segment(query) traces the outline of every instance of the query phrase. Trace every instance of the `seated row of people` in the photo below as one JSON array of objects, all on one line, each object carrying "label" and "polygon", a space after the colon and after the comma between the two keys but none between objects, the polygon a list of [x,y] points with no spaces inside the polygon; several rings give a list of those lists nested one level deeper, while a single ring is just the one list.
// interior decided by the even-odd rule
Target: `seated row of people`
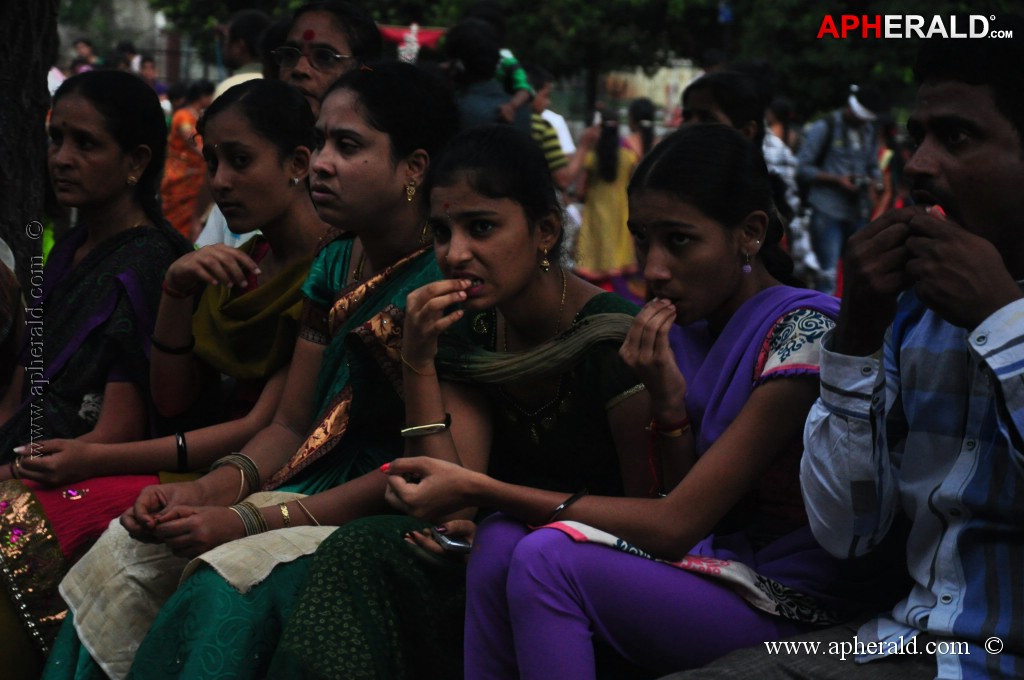
[{"label": "seated row of people", "polygon": [[[1014,313],[1020,296],[1010,230],[989,228],[993,215],[1012,225],[1014,201],[988,190],[984,211],[939,169],[945,142],[933,140],[949,107],[1012,146],[1014,123],[992,94],[998,83],[970,84],[942,45],[921,61],[922,95],[911,129],[919,136],[919,200],[946,208],[915,207],[881,217],[854,246],[845,301],[791,286],[768,174],[758,148],[725,125],[692,126],[667,137],[644,159],[630,180],[630,228],[652,297],[641,310],[558,267],[562,222],[555,188],[540,148],[512,128],[484,127],[454,136],[457,116],[451,96],[433,77],[406,63],[374,63],[342,74],[321,101],[313,140],[310,106],[285,84],[253,80],[228,91],[200,121],[211,184],[231,227],[261,229],[266,236],[243,252],[216,246],[158,262],[154,287],[151,243],[176,243],[136,187],[160,151],[155,136],[128,139],[97,95],[115,74],[91,73],[69,79],[56,98],[49,167],[59,197],[82,210],[81,238],[46,269],[54,291],[113,236],[146,253],[145,267],[111,264],[109,304],[133,323],[101,319],[81,333],[97,349],[52,350],[41,379],[24,369],[20,384],[50,381],[1,431],[20,447],[7,465],[4,562],[17,566],[7,584],[11,611],[40,650],[50,651],[45,677],[456,677],[593,678],[610,657],[655,675],[703,665],[734,650],[835,624],[878,604],[852,579],[849,560],[884,543],[899,495],[916,499],[911,443],[925,428],[896,384],[915,384],[917,353],[880,371],[876,360],[837,358],[863,366],[860,386],[817,380],[822,349],[857,356],[877,351],[890,321],[904,329],[887,340],[924,347],[928,337],[965,337],[996,378],[1003,401],[979,393],[977,433],[964,437],[964,450],[988,457],[1014,453]],[[932,592],[918,559],[929,548],[908,543],[915,591],[884,620],[867,624],[877,640],[921,631],[977,643],[997,633],[1011,652],[995,662],[938,654],[921,672],[1012,666],[1022,644],[999,619],[973,628],[952,613],[945,624],[911,613]],[[76,391],[64,363],[92,358],[103,400],[91,427],[42,444],[26,437],[34,409]],[[215,425],[147,441],[143,413],[187,421],[222,374],[233,375],[244,408]],[[992,524],[1013,532],[1013,504],[974,503],[961,488],[942,503],[971,510],[942,531],[960,531],[986,507]],[[969,262],[976,285],[953,297],[946,263]],[[989,171],[994,188],[1020,179],[1020,157]],[[155,471],[210,468],[196,480],[154,484]],[[971,593],[984,574],[967,574],[962,587],[976,612],[987,602]],[[932,558],[966,559],[985,546],[944,554],[937,531]],[[949,485],[954,455],[937,468],[914,467]],[[152,379],[127,372],[149,349]],[[916,527],[931,523],[931,505],[909,512]],[[870,470],[889,469],[872,492],[886,506],[873,508]],[[931,386],[946,404],[968,392]],[[673,325],[682,328],[682,354],[668,344]],[[147,323],[145,303],[159,296],[158,314]],[[472,545],[468,564],[447,549]],[[963,87],[989,97],[962,104]],[[92,291],[93,317],[108,303]],[[81,560],[68,567],[128,504]],[[110,435],[111,421],[135,425]]]}]

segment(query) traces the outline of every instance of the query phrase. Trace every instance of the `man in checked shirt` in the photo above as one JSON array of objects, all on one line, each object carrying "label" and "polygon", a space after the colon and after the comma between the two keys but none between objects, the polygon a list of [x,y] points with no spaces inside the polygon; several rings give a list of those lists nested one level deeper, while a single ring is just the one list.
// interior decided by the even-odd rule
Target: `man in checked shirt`
[{"label": "man in checked shirt", "polygon": [[[1016,17],[1000,16],[997,28],[1014,30],[1014,39],[925,40],[915,69],[920,87],[907,129],[918,145],[906,168],[916,206],[887,212],[849,240],[844,295],[838,324],[822,345],[821,397],[810,413],[805,430],[802,488],[811,524],[818,541],[834,555],[854,557],[873,551],[901,515],[911,526],[905,549],[912,586],[891,612],[791,639],[819,646],[743,650],[707,667],[671,678],[755,677],[766,678],[1024,678],[1024,253],[1024,82],[1018,69],[1024,61],[1024,27]],[[837,652],[856,642],[844,660]]]}]

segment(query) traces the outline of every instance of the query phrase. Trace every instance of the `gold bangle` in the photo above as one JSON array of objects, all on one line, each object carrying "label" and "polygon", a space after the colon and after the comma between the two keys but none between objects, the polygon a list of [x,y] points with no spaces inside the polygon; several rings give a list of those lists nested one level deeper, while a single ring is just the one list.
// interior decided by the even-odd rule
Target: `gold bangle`
[{"label": "gold bangle", "polygon": [[401,362],[416,374],[424,377],[435,376],[437,372],[425,372],[418,369],[405,358],[403,353],[400,350],[400,356]]},{"label": "gold bangle", "polygon": [[239,469],[241,476],[241,480],[239,490],[234,503],[238,503],[240,501],[244,498],[244,494],[246,483],[245,471],[240,468]]},{"label": "gold bangle", "polygon": [[242,520],[246,536],[251,536],[269,531],[269,527],[260,509],[250,502],[246,501],[230,506],[230,509],[237,513]]},{"label": "gold bangle", "polygon": [[240,452],[236,452],[215,460],[210,467],[211,472],[226,465],[234,466],[240,470],[242,475],[242,481],[239,494],[236,498],[236,503],[248,487],[248,495],[258,492],[260,485],[260,477],[258,468],[255,462],[248,456]]},{"label": "gold bangle", "polygon": [[242,523],[244,531],[245,529],[247,537],[248,535],[247,526],[245,517],[243,516],[241,511],[234,505],[232,505],[227,508],[233,511],[239,518]]},{"label": "gold bangle", "polygon": [[422,425],[407,427],[400,430],[400,434],[403,438],[427,436],[441,433],[449,429],[451,424],[451,415],[447,413],[444,422],[431,423]]},{"label": "gold bangle", "polygon": [[299,499],[294,499],[300,509],[303,511],[316,526],[321,526],[321,524],[315,517],[304,505]]},{"label": "gold bangle", "polygon": [[286,503],[282,501],[278,506],[280,510],[283,522],[283,526],[286,528],[291,526],[290,514]]}]

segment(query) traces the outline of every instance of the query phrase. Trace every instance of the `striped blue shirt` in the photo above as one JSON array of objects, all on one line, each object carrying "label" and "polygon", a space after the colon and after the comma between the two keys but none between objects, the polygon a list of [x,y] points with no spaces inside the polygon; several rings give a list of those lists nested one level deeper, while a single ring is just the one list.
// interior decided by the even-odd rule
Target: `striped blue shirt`
[{"label": "striped blue shirt", "polygon": [[896,318],[886,337],[884,356],[850,357],[828,351],[831,337],[826,338],[821,361],[821,394],[807,421],[800,481],[811,525],[819,542],[835,556],[860,555],[872,550],[885,535],[899,511],[911,521],[906,562],[914,587],[892,612],[866,624],[857,634],[860,642],[896,643],[902,635],[908,641],[920,631],[966,643],[966,653],[936,653],[939,678],[1024,677],[1024,420],[1024,299],[1005,306],[969,332],[945,322],[908,291],[901,298]]}]

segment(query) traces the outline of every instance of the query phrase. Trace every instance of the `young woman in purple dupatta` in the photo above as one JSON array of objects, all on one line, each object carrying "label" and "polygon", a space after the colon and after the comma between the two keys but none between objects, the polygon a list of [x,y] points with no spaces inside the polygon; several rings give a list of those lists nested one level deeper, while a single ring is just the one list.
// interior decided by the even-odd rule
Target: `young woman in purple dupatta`
[{"label": "young woman in purple dupatta", "polygon": [[[839,580],[838,566],[812,539],[800,497],[798,475],[803,421],[817,394],[818,346],[839,310],[835,298],[788,286],[792,264],[778,245],[781,231],[764,162],[756,148],[731,128],[716,125],[689,127],[668,137],[647,156],[630,181],[630,225],[642,270],[654,296],[636,318],[620,353],[645,381],[654,415],[647,432],[637,432],[637,447],[664,437],[682,438],[689,450],[691,467],[683,479],[665,498],[649,499],[566,495],[503,483],[438,459],[398,459],[388,466],[392,503],[418,516],[436,519],[465,506],[491,507],[501,512],[480,526],[467,571],[466,678],[595,678],[594,641],[604,643],[635,664],[657,673],[699,666],[731,650],[771,640],[835,619],[841,600],[833,595]],[[667,339],[673,322],[680,325],[688,342],[678,366]]]}]

